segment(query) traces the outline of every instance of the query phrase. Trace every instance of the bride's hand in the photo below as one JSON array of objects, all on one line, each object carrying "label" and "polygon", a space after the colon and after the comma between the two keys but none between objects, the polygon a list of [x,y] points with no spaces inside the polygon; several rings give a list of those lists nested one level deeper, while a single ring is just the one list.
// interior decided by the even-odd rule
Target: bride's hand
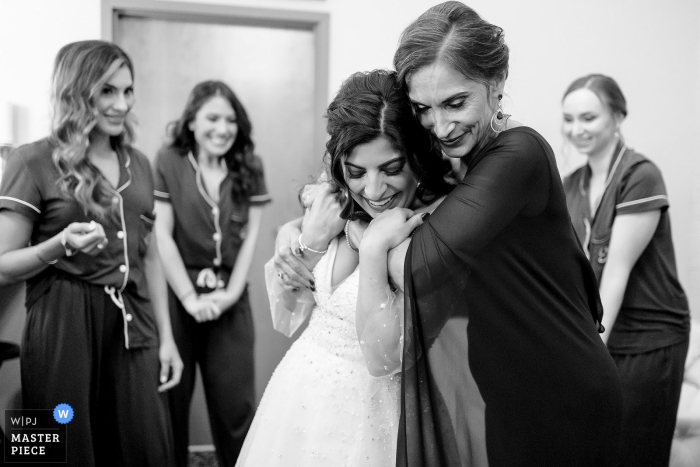
[{"label": "bride's hand", "polygon": [[306,211],[302,223],[303,241],[305,245],[317,250],[325,250],[332,239],[336,237],[343,229],[345,222],[340,216],[342,208],[338,200],[338,194],[333,192],[330,183],[321,183],[315,192],[313,201],[310,207]]},{"label": "bride's hand", "polygon": [[418,226],[422,224],[425,213],[414,214],[412,210],[401,208],[392,208],[382,213],[372,220],[364,234],[361,246],[361,250],[367,248],[377,251],[387,251],[397,246],[407,238]]},{"label": "bride's hand", "polygon": [[314,279],[312,272],[299,260],[301,253],[298,242],[298,237],[301,232],[298,227],[300,224],[298,219],[281,226],[276,237],[275,248],[275,254],[273,258],[273,263],[281,283],[285,289],[295,291],[302,287],[312,288]]}]

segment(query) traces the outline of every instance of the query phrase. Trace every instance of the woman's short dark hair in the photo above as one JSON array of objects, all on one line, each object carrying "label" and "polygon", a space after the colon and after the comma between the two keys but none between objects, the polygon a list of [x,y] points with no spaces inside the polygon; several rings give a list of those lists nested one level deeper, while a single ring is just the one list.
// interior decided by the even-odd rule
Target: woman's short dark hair
[{"label": "woman's short dark hair", "polygon": [[619,86],[614,79],[608,76],[600,74],[590,74],[575,80],[567,89],[563,96],[562,100],[572,92],[581,89],[589,89],[598,97],[603,104],[607,106],[613,115],[618,114],[627,117],[627,105],[626,100]]},{"label": "woman's short dark hair", "polygon": [[503,29],[484,20],[471,8],[458,1],[448,1],[430,8],[405,29],[400,38],[399,45],[394,56],[394,66],[397,71],[400,83],[404,86],[412,74],[420,69],[440,61],[448,65],[469,79],[488,85],[491,79],[506,79],[508,74],[509,50],[505,42]]},{"label": "woman's short dark hair", "polygon": [[251,137],[252,126],[245,108],[230,87],[220,81],[209,80],[199,83],[194,87],[189,96],[181,117],[168,125],[167,131],[170,138],[169,144],[182,156],[186,156],[191,151],[196,158],[198,149],[194,134],[189,126],[202,106],[215,96],[221,96],[229,102],[235,112],[238,129],[236,139],[228,152],[223,156],[233,181],[232,196],[239,198],[244,198],[254,191],[261,169],[254,156],[254,144]]},{"label": "woman's short dark hair", "polygon": [[341,218],[365,218],[369,217],[350,195],[343,168],[343,162],[356,146],[368,143],[380,137],[386,138],[396,150],[405,155],[410,168],[421,183],[415,195],[422,201],[428,203],[435,198],[447,193],[452,187],[443,179],[449,171],[449,162],[442,161],[432,144],[429,136],[413,116],[410,103],[400,86],[395,72],[383,70],[376,70],[369,72],[359,72],[352,75],[343,83],[338,93],[327,109],[327,132],[330,137],[326,145],[326,162],[335,185],[345,194]]}]

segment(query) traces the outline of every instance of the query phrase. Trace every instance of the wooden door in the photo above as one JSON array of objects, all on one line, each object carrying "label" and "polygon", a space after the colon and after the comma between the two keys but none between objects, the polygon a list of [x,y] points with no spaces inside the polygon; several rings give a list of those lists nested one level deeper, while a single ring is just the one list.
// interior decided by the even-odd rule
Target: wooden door
[{"label": "wooden door", "polygon": [[[274,200],[266,210],[249,281],[256,331],[256,386],[259,399],[274,369],[292,341],[272,329],[263,275],[263,265],[272,256],[277,226],[301,214],[296,195],[298,188],[321,166],[322,154],[314,153],[314,128],[318,121],[315,114],[315,39],[312,31],[303,29],[238,25],[120,16],[114,24],[114,41],[128,53],[134,62],[136,103],[133,110],[138,122],[136,146],[152,159],[163,140],[167,123],[178,118],[184,107],[188,94],[196,83],[209,79],[223,80],[233,89],[247,110],[253,125],[253,136],[257,153],[264,162],[267,186]],[[191,444],[211,444],[201,384],[198,384],[192,411]]]}]

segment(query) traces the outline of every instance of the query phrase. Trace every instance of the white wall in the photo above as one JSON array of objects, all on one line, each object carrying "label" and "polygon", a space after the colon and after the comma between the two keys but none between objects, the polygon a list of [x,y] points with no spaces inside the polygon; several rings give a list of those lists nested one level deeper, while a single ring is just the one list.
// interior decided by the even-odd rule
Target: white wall
[{"label": "white wall", "polygon": [[[663,172],[670,198],[674,237],[680,278],[691,300],[691,309],[700,316],[700,245],[695,239],[700,235],[700,184],[693,183],[700,175],[700,69],[700,3],[696,0],[669,0],[662,2],[651,0],[533,0],[525,2],[517,0],[467,0],[466,2],[488,20],[504,28],[511,53],[510,75],[506,89],[506,109],[516,119],[535,128],[545,136],[557,153],[561,168],[566,172],[584,161],[579,157],[562,157],[563,140],[559,130],[561,96],[569,83],[579,76],[594,72],[611,75],[618,81],[628,101],[629,114],[622,131],[628,144],[657,163]],[[331,98],[345,78],[355,71],[390,67],[400,32],[424,10],[439,2],[431,0],[220,0],[216,3],[290,9],[325,11],[331,14],[329,92]]]},{"label": "white wall", "polygon": [[49,93],[51,73],[54,58],[60,47],[71,41],[100,38],[101,23],[100,18],[101,9],[99,0],[1,0],[0,5],[0,102],[8,102],[14,106],[15,114],[19,121],[15,128],[15,138],[20,143],[28,142],[46,135],[49,127]]},{"label": "white wall", "polygon": [[[580,1],[540,0],[525,2],[517,0],[474,0],[467,2],[489,20],[503,27],[511,50],[511,65],[507,91],[507,109],[515,118],[541,131],[561,157],[562,139],[559,132],[559,104],[562,92],[574,78],[592,71],[614,75],[628,98],[630,114],[623,128],[628,144],[657,162],[664,174],[671,200],[674,235],[681,279],[690,296],[693,309],[700,307],[700,290],[695,286],[700,278],[700,247],[695,239],[700,233],[700,185],[694,181],[700,174],[699,150],[700,146],[700,3],[695,0],[594,0]],[[100,38],[100,0],[2,0],[0,7],[0,102],[11,102],[15,115],[15,138],[19,144],[45,136],[49,123],[48,91],[53,57],[62,44],[75,40]],[[345,77],[355,71],[390,66],[399,34],[408,23],[435,2],[425,0],[220,0],[218,3],[261,7],[323,11],[331,14],[330,59],[330,98]],[[568,168],[575,161],[561,160]]]}]

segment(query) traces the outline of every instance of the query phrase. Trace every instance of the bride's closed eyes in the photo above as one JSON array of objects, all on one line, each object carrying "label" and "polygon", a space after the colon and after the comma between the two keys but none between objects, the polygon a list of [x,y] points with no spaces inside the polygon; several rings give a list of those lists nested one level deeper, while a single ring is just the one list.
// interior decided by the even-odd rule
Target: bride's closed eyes
[{"label": "bride's closed eyes", "polygon": [[[379,170],[383,172],[388,176],[397,176],[403,173],[406,163],[406,159],[403,157],[399,157],[383,164],[378,167]],[[366,174],[366,170],[362,167],[356,165],[346,161],[344,164],[345,165],[348,178],[353,179],[358,179],[362,177]]]}]

